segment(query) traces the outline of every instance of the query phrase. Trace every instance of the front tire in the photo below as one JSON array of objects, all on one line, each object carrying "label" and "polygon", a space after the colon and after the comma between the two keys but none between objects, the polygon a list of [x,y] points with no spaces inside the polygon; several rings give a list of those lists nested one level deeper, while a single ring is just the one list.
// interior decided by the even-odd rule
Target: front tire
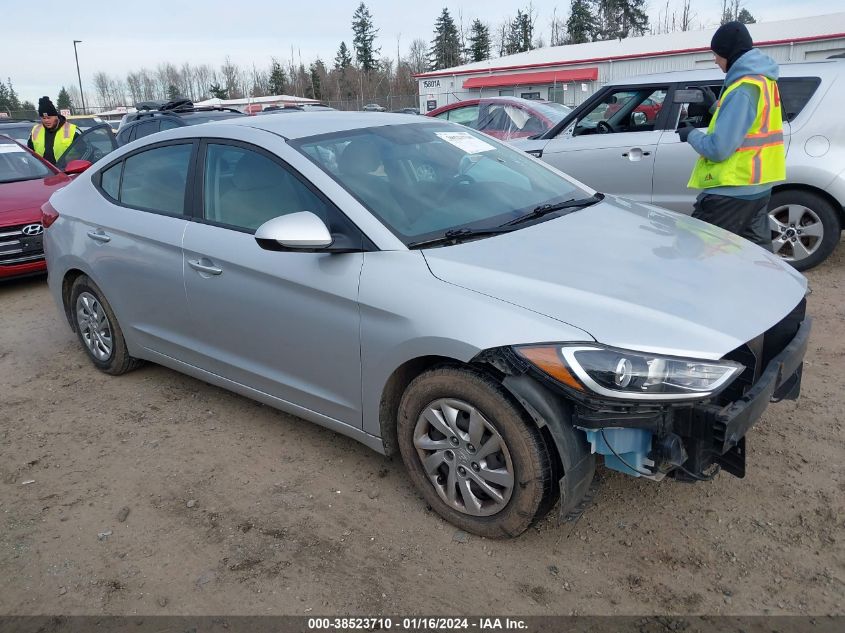
[{"label": "front tire", "polygon": [[839,213],[829,201],[816,193],[795,189],[786,189],[773,193],[769,206],[769,226],[772,233],[772,250],[799,271],[807,270],[823,262],[833,251],[840,240],[841,226]]},{"label": "front tire", "polygon": [[121,375],[135,368],[142,362],[130,356],[120,327],[111,307],[98,287],[89,277],[82,275],[74,281],[71,289],[69,308],[72,316],[74,328],[85,352],[96,367],[107,374]]},{"label": "front tire", "polygon": [[516,537],[544,515],[550,506],[550,497],[556,493],[552,459],[543,437],[534,424],[495,380],[469,369],[446,367],[425,372],[410,383],[401,400],[398,419],[398,441],[403,460],[412,480],[429,505],[446,520],[464,530],[488,538]]}]

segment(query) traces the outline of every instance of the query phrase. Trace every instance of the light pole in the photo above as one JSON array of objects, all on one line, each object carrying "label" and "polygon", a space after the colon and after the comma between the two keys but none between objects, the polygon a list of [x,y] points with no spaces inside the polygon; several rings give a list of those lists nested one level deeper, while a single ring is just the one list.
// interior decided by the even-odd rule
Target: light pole
[{"label": "light pole", "polygon": [[79,68],[78,56],[76,47],[77,43],[83,43],[79,40],[73,40],[76,63],[78,78],[79,83],[80,95],[82,102],[82,113],[84,114],[86,110],[83,91],[82,87],[81,76]]}]

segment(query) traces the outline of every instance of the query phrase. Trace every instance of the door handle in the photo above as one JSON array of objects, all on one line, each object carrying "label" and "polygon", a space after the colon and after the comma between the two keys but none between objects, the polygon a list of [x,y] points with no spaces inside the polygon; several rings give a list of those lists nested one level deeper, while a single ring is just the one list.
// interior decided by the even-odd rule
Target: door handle
[{"label": "door handle", "polygon": [[624,158],[628,158],[629,161],[635,162],[640,160],[646,156],[650,156],[651,152],[649,151],[644,151],[638,147],[630,148],[628,152],[624,152],[621,156]]},{"label": "door handle", "polygon": [[102,243],[106,243],[110,241],[111,237],[105,233],[100,229],[89,231],[87,233],[88,237],[94,240]]},{"label": "door handle", "polygon": [[202,263],[202,260],[189,260],[188,263],[193,269],[198,271],[204,273],[212,275],[219,275],[223,272],[222,269],[212,265]]}]

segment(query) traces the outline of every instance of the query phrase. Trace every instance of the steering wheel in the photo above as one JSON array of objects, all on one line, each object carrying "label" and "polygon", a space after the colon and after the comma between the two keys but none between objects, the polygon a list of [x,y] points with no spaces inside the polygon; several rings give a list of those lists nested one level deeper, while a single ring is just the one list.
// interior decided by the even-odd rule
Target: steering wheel
[{"label": "steering wheel", "polygon": [[448,198],[449,194],[451,194],[455,188],[461,185],[466,185],[473,184],[477,181],[468,175],[464,174],[458,174],[452,178],[437,198],[437,203],[442,202]]},{"label": "steering wheel", "polygon": [[613,127],[609,122],[605,120],[600,120],[596,125],[596,129],[597,133],[602,134],[613,133],[616,131]]}]

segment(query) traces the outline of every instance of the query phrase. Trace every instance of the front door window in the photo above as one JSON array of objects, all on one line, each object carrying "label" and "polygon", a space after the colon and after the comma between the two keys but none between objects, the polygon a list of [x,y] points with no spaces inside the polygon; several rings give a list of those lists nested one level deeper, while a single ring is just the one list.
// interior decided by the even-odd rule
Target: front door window
[{"label": "front door window", "polygon": [[654,131],[657,118],[662,110],[664,101],[668,91],[668,87],[648,87],[644,88],[629,88],[611,91],[605,95],[603,99],[582,115],[577,121],[573,131],[573,137],[592,134],[609,134],[625,132],[633,132]]}]

